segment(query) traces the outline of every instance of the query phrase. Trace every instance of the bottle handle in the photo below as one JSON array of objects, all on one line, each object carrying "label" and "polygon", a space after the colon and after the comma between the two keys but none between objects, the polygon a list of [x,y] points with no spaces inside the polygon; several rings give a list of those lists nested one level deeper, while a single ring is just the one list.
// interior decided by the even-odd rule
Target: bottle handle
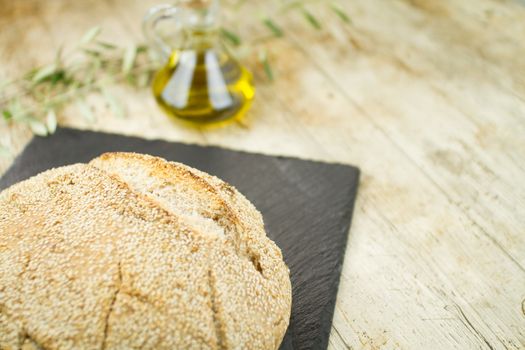
[{"label": "bottle handle", "polygon": [[176,18],[179,12],[176,6],[168,4],[163,4],[151,8],[145,16],[143,20],[142,27],[144,35],[147,41],[164,59],[168,59],[173,51],[172,47],[158,34],[156,28],[160,21]]}]

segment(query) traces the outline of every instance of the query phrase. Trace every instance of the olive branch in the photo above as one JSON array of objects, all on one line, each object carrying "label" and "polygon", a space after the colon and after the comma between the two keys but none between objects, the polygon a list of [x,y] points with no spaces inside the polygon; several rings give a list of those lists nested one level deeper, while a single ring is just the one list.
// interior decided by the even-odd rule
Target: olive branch
[{"label": "olive branch", "polygon": [[[90,122],[94,121],[93,109],[86,101],[87,96],[94,93],[99,94],[116,117],[124,117],[126,112],[124,106],[110,91],[109,87],[116,84],[123,84],[131,88],[142,89],[150,84],[153,74],[162,64],[145,44],[130,45],[125,47],[100,39],[101,28],[97,26],[88,30],[74,47],[67,51],[61,48],[57,51],[53,62],[44,66],[32,69],[16,79],[10,81],[0,82],[0,120],[9,124],[18,123],[27,125],[35,135],[46,136],[54,133],[57,126],[57,117],[65,106],[74,104],[84,119]],[[220,27],[220,35],[222,43],[231,52],[238,52],[242,48],[248,47],[250,51],[257,50],[257,58],[268,80],[273,81],[274,75],[268,53],[264,43],[269,40],[286,36],[286,28],[278,24],[278,15],[293,11],[298,11],[306,23],[316,30],[322,30],[322,24],[305,5],[310,1],[292,1],[278,0],[279,4],[278,11],[272,16],[260,15],[260,24],[267,32],[264,36],[246,41],[238,32],[226,27]],[[324,3],[343,24],[351,23],[350,17],[334,2]],[[240,0],[228,7],[239,12],[246,0]],[[10,154],[7,146],[0,144],[0,155]]]}]

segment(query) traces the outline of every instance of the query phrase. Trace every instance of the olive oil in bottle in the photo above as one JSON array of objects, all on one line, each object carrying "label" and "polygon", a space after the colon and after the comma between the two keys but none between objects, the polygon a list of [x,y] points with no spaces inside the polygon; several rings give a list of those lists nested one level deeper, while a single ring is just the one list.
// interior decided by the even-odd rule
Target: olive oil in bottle
[{"label": "olive oil in bottle", "polygon": [[251,74],[225,53],[213,48],[202,48],[204,49],[174,51],[171,56],[167,65],[156,74],[153,83],[153,90],[155,98],[164,111],[173,116],[184,120],[196,123],[211,123],[234,119],[240,119],[249,107],[255,91],[252,82]]},{"label": "olive oil in bottle", "polygon": [[[219,38],[219,0],[185,0],[173,5],[160,5],[151,9],[144,20],[143,27],[147,39],[167,62],[165,66],[158,71],[153,81],[153,94],[161,107],[168,115],[197,124],[219,123],[229,120],[240,119],[248,109],[255,93],[250,73],[235,60],[221,45]],[[157,25],[164,21],[173,24],[172,37],[178,38],[173,47],[157,33]]]}]

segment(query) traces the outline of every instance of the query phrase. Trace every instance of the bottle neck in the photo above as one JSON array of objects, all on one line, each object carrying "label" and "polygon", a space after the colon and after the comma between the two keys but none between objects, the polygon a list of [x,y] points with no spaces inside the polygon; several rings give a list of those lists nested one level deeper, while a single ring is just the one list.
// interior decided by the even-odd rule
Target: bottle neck
[{"label": "bottle neck", "polygon": [[181,5],[185,14],[184,27],[184,38],[183,49],[204,50],[215,47],[218,43],[219,21],[219,0],[181,0]]},{"label": "bottle neck", "polygon": [[194,50],[201,51],[217,47],[219,38],[219,32],[217,28],[208,28],[197,27],[193,28],[188,28],[185,30],[184,41],[181,49],[188,50]]}]

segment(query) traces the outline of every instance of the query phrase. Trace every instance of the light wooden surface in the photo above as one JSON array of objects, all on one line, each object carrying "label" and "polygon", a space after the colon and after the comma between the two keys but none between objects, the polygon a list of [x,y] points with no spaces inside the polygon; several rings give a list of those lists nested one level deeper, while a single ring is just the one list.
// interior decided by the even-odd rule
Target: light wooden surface
[{"label": "light wooden surface", "polygon": [[[127,105],[128,117],[120,120],[98,104],[96,124],[87,124],[72,107],[59,117],[62,125],[195,143],[219,145],[235,149],[354,164],[362,168],[362,179],[347,249],[330,342],[331,349],[525,349],[525,6],[509,0],[349,0],[341,2],[352,19],[351,26],[343,26],[317,6],[310,7],[322,20],[323,30],[315,33],[298,15],[291,14],[279,21],[291,29],[285,39],[271,42],[272,58],[277,77],[275,84],[266,83],[259,67],[252,65],[258,82],[257,97],[245,126],[234,125],[224,129],[202,132],[186,129],[169,121],[158,110],[148,92],[119,91]],[[126,43],[141,40],[140,17],[155,1],[132,0],[68,1],[0,0],[0,76],[11,76],[37,64],[49,62],[60,44],[74,42],[85,30],[98,23],[104,27],[104,37]],[[5,170],[30,137],[28,130],[0,123],[0,142],[13,148],[13,156],[0,159],[0,173]],[[247,33],[261,30],[250,15],[244,16]]]}]

